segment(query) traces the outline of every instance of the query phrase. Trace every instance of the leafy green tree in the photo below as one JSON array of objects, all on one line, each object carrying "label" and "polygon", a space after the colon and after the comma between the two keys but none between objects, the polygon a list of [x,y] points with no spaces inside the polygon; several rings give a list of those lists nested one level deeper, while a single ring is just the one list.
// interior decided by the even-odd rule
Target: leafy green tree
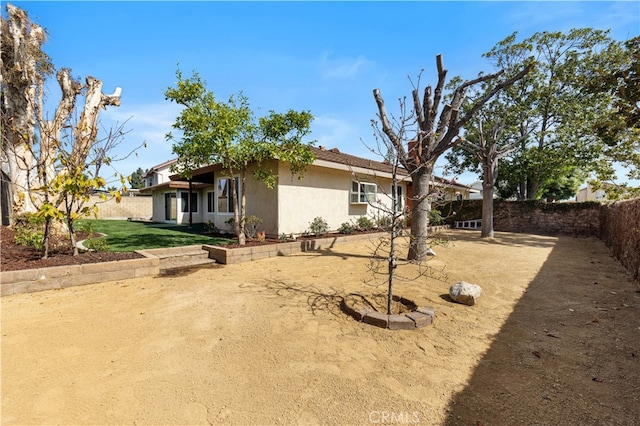
[{"label": "leafy green tree", "polygon": [[588,91],[584,84],[585,79],[594,73],[598,65],[613,58],[620,45],[608,38],[608,32],[590,29],[573,29],[566,34],[559,32],[540,32],[518,43],[515,33],[501,41],[489,52],[484,55],[499,68],[508,68],[517,63],[533,61],[536,67],[520,83],[528,88],[518,100],[516,105],[521,115],[518,120],[537,124],[529,137],[500,164],[498,188],[514,193],[518,199],[536,199],[542,196],[544,183],[561,178],[568,167],[576,167],[581,169],[596,168],[603,149],[602,140],[593,131],[594,125],[600,119],[602,111],[610,104],[610,96],[600,91]]},{"label": "leafy green tree", "polygon": [[581,185],[587,179],[587,174],[578,168],[574,167],[568,167],[565,171],[565,173],[554,179],[543,183],[542,198],[550,202],[565,200],[568,200],[576,196]]},{"label": "leafy green tree", "polygon": [[627,169],[626,179],[640,179],[640,106],[638,102],[640,98],[640,36],[625,41],[623,45],[611,50],[609,56],[597,63],[592,74],[585,76],[583,83],[587,90],[594,93],[607,93],[611,98],[611,102],[594,125],[595,132],[604,142],[602,155],[596,172],[596,179],[591,182],[593,188],[604,188],[609,199],[616,199],[621,196],[630,197],[640,195],[640,188],[629,188],[627,183],[615,184],[619,177],[611,164],[617,163]]},{"label": "leafy green tree", "polygon": [[[179,141],[170,133],[167,138],[174,141],[173,151],[179,158],[174,170],[190,180],[193,171],[203,165],[219,164],[225,177],[229,178],[234,210],[234,229],[240,245],[245,244],[244,222],[246,215],[246,180],[250,165],[256,165],[252,175],[272,189],[276,183],[278,174],[269,168],[269,161],[275,159],[288,164],[292,174],[301,178],[309,164],[315,160],[310,148],[314,142],[303,143],[302,139],[310,133],[310,124],[313,118],[310,112],[289,110],[285,114],[272,111],[267,115],[256,120],[246,97],[241,94],[231,95],[227,102],[217,100],[213,92],[209,91],[197,72],[185,79],[178,68],[176,75],[178,80],[175,87],[169,87],[165,92],[165,98],[184,107],[173,126],[183,134]],[[239,201],[234,176],[237,172],[240,176],[241,193]]]},{"label": "leafy green tree", "polygon": [[144,187],[144,182],[142,178],[143,177],[145,173],[142,168],[139,167],[137,170],[130,175],[129,180],[131,188],[135,189],[139,189]]}]

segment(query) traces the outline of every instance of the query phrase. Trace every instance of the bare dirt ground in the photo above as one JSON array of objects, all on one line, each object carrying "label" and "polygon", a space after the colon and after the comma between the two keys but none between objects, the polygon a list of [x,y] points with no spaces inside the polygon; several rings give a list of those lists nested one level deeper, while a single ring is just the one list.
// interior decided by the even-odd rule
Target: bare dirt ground
[{"label": "bare dirt ground", "polygon": [[[450,231],[448,245],[436,248],[432,277],[396,283],[397,293],[436,310],[435,324],[411,331],[390,331],[357,322],[340,311],[340,298],[352,292],[368,296],[385,288],[362,283],[372,277],[368,269],[371,243],[338,244],[329,250],[194,271],[177,276],[135,279],[2,298],[2,424],[217,424],[232,425],[313,424],[336,425],[404,424],[447,425],[634,425],[640,417],[640,292],[600,240],[499,233],[494,241],[481,241],[473,231]],[[447,289],[460,279],[481,285],[484,292],[475,306],[469,307],[450,302]],[[412,275],[411,267],[401,267],[399,273]]]}]

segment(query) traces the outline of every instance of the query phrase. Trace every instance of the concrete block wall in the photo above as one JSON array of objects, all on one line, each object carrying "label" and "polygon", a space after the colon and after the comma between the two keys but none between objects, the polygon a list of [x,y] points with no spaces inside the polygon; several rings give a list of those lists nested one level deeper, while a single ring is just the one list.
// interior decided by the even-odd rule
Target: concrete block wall
[{"label": "concrete block wall", "polygon": [[149,196],[123,196],[118,204],[115,199],[110,199],[106,201],[101,200],[98,196],[91,196],[88,204],[92,205],[95,203],[98,207],[98,219],[114,219],[125,220],[130,218],[150,220],[152,216],[153,199]]}]

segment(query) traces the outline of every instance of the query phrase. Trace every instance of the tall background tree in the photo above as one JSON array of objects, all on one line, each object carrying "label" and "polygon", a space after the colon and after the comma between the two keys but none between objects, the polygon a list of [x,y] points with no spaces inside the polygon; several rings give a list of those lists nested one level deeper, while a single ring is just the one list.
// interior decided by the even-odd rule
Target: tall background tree
[{"label": "tall background tree", "polygon": [[[419,84],[412,91],[413,108],[410,113],[405,107],[405,101],[401,99],[400,116],[396,121],[390,119],[379,89],[374,89],[373,93],[378,109],[378,117],[383,133],[394,150],[399,162],[411,175],[413,193],[411,211],[411,238],[408,259],[419,261],[425,259],[429,252],[428,238],[429,214],[431,209],[430,188],[436,160],[455,144],[460,131],[494,95],[523,77],[528,71],[524,70],[509,78],[501,78],[503,72],[481,76],[475,79],[463,82],[454,89],[450,97],[450,101],[440,109],[446,82],[447,71],[443,66],[441,54],[436,56],[436,63],[438,79],[435,90],[427,85],[421,98]],[[476,99],[468,110],[462,111],[461,107],[469,88],[482,83],[491,84],[491,88],[481,97]]]},{"label": "tall background tree", "polygon": [[614,68],[618,62],[619,44],[608,37],[608,31],[588,29],[574,29],[565,34],[560,32],[540,32],[518,42],[516,32],[500,42],[490,51],[484,55],[499,68],[507,68],[527,60],[532,60],[536,68],[519,83],[527,88],[526,93],[514,105],[522,114],[517,120],[537,123],[530,136],[501,163],[497,186],[502,197],[522,199],[539,199],[545,194],[545,185],[555,185],[566,176],[567,170],[581,170],[579,174],[595,170],[603,152],[602,138],[594,132],[594,126],[611,103],[611,96],[602,91],[588,90],[584,83],[586,77],[593,74],[599,64],[609,62]]},{"label": "tall background tree", "polygon": [[592,182],[593,186],[601,186],[605,182],[610,184],[605,186],[610,200],[623,196],[628,197],[640,195],[640,188],[630,188],[627,183],[617,183],[620,178],[611,164],[620,164],[626,171],[626,179],[640,180],[640,105],[638,101],[640,97],[640,35],[626,41],[615,49],[611,49],[609,57],[603,58],[594,66],[591,74],[584,76],[583,83],[587,90],[594,93],[606,93],[611,97],[611,101],[594,126],[594,130],[604,143],[603,152],[595,178]]},{"label": "tall background tree", "polygon": [[145,172],[142,168],[139,167],[138,169],[131,174],[129,179],[131,188],[134,189],[140,189],[144,187],[144,182],[142,177],[144,176]]},{"label": "tall background tree", "polygon": [[[183,134],[179,140],[170,133],[166,137],[174,142],[172,151],[179,157],[174,170],[190,180],[192,172],[200,166],[211,164],[219,164],[230,185],[229,191],[233,199],[234,229],[240,245],[245,244],[246,237],[244,227],[246,219],[246,181],[250,166],[255,166],[251,174],[271,188],[276,185],[277,173],[269,168],[270,160],[276,159],[288,164],[292,174],[302,177],[307,165],[313,163],[314,157],[310,147],[314,142],[303,142],[303,138],[310,134],[310,125],[313,118],[310,112],[289,110],[283,114],[272,111],[267,115],[256,120],[247,99],[242,93],[230,96],[228,101],[218,101],[196,71],[190,78],[184,78],[179,68],[176,73],[178,83],[165,91],[165,98],[183,107],[173,126]],[[239,175],[240,192],[236,187],[235,175]]]}]

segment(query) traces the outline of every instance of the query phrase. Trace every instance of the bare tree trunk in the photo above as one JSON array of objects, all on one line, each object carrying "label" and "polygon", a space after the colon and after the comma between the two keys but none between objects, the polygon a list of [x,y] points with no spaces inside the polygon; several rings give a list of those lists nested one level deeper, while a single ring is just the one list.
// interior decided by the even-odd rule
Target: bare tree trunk
[{"label": "bare tree trunk", "polygon": [[10,222],[13,223],[13,216],[20,213],[37,211],[30,199],[28,190],[34,175],[34,158],[32,150],[35,138],[34,124],[35,120],[36,91],[39,75],[35,56],[46,39],[46,34],[43,28],[30,21],[26,12],[8,3],[6,7],[8,14],[8,20],[2,22],[2,32],[3,54],[1,59],[3,96],[2,113],[3,153],[8,164],[9,190],[13,204]]},{"label": "bare tree trunk", "polygon": [[77,256],[79,254],[75,235],[74,220],[72,220],[70,215],[67,216],[67,220],[68,232],[70,237],[70,241],[72,248],[72,252],[73,256]]},{"label": "bare tree trunk", "polygon": [[45,218],[45,222],[43,238],[43,245],[42,249],[41,256],[43,259],[47,259],[49,256],[49,243],[51,231],[52,224],[52,220],[50,217],[46,217],[48,218]]},{"label": "bare tree trunk", "polygon": [[490,160],[492,164],[483,164],[483,190],[482,213],[481,238],[494,238],[494,225],[493,221],[494,211],[494,202],[493,198],[494,194],[495,183],[497,179],[498,165],[498,159]]},{"label": "bare tree trunk", "polygon": [[429,196],[433,166],[429,164],[416,170],[412,177],[413,189],[413,206],[411,210],[411,237],[407,260],[422,260],[427,254],[429,248],[428,243],[428,237],[429,215],[431,208],[431,200]]},{"label": "bare tree trunk", "polygon": [[232,193],[234,220],[234,230],[238,239],[238,245],[246,245],[246,237],[244,229],[244,223],[246,200],[245,195],[246,183],[244,171],[241,176],[241,198],[238,200],[237,190],[232,171],[229,171],[230,181],[230,189]]}]

